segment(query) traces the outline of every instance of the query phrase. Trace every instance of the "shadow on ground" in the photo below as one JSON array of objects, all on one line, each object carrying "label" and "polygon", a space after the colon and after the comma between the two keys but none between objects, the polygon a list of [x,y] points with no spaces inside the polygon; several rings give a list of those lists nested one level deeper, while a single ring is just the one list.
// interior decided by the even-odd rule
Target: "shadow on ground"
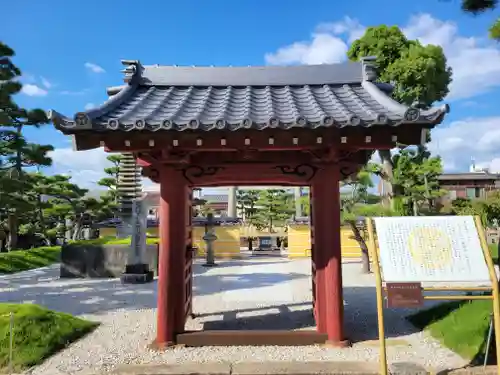
[{"label": "shadow on ground", "polygon": [[[199,261],[194,266],[195,273],[193,293],[195,297],[193,305],[197,319],[205,329],[225,330],[246,329],[313,329],[315,325],[311,305],[310,280],[310,266],[306,263],[267,259],[262,261],[250,260],[220,261],[216,267],[219,271],[203,267]],[[115,310],[156,309],[157,283],[138,285],[122,285],[118,279],[59,279],[59,265],[12,275],[0,276],[0,301],[5,302],[21,303],[26,302],[39,304],[51,309],[76,315],[91,314],[103,314]],[[344,269],[345,333],[353,342],[377,339],[377,313],[374,287],[358,286],[362,277],[356,265]],[[415,328],[406,320],[406,316],[416,312],[416,309],[385,309],[386,337],[395,337],[416,332]],[[221,302],[220,311],[203,310],[204,303],[197,304],[202,299],[215,297],[216,294]],[[306,299],[287,298],[284,294],[279,296],[280,291],[291,290],[291,294],[295,297],[295,288],[301,289],[301,297],[305,292]],[[223,292],[230,292],[232,300],[222,298]],[[231,309],[239,305],[238,311]]]},{"label": "shadow on ground", "polygon": [[[45,268],[27,271],[17,274],[0,276],[0,301],[16,303],[36,303],[53,310],[65,312],[76,315],[105,313],[112,310],[123,309],[149,309],[156,308],[157,281],[148,284],[136,285],[122,285],[119,279],[59,279],[59,265],[55,265]],[[274,286],[292,280],[307,277],[299,273],[259,273],[255,267],[273,264],[275,262],[248,262],[243,264],[237,261],[233,262],[221,263],[221,267],[228,266],[242,266],[249,268],[248,273],[227,273],[219,275],[211,275],[206,272],[207,268],[203,267],[199,264],[194,265],[195,274],[193,289],[193,296],[202,297],[217,293],[247,289],[255,289]]]},{"label": "shadow on ground", "polygon": [[216,266],[206,267],[202,265],[206,262],[202,261],[197,265],[197,269],[196,271],[198,275],[202,274],[213,268],[219,268],[242,267],[263,266],[268,265],[272,265],[280,263],[287,262],[281,257],[274,257],[270,258],[276,260],[269,260],[269,257],[265,257],[268,259],[265,261],[258,261],[259,257],[256,257],[254,261],[248,259],[242,260],[244,259],[226,260],[216,260]]},{"label": "shadow on ground", "polygon": [[[284,304],[255,308],[234,310],[230,312],[224,311],[215,312],[208,314],[197,314],[196,317],[204,319],[203,328],[207,330],[278,330],[315,329],[315,324],[311,302],[307,303]],[[351,342],[357,342],[378,339],[377,329],[378,323],[376,309],[372,306],[376,305],[375,287],[345,287],[344,292],[345,306],[344,311],[345,333]],[[384,309],[384,317],[386,338],[393,338],[411,334],[419,331],[407,321],[406,316],[413,314],[416,310],[402,309]],[[212,315],[215,320],[209,320]]]}]

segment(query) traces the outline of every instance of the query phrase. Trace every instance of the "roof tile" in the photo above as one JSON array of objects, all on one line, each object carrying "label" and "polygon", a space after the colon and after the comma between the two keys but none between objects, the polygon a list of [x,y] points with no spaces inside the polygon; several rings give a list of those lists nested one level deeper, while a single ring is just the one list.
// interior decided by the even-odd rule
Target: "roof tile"
[{"label": "roof tile", "polygon": [[330,65],[287,67],[212,68],[186,68],[151,66],[145,67],[134,61],[127,61],[126,77],[127,85],[99,108],[77,114],[73,120],[54,112],[51,116],[56,126],[69,133],[79,130],[174,130],[179,131],[191,129],[209,130],[216,129],[251,129],[305,127],[309,128],[384,125],[398,125],[402,123],[415,122],[434,124],[439,123],[448,110],[447,106],[424,111],[399,104],[388,96],[384,86],[372,82],[373,76],[364,74],[367,63],[353,63]]}]

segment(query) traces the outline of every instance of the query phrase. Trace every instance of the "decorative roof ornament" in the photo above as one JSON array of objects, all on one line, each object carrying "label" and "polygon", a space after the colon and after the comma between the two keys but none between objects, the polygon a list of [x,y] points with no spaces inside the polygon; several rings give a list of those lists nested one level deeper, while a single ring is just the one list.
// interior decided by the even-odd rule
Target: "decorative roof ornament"
[{"label": "decorative roof ornament", "polygon": [[121,72],[125,74],[124,80],[125,82],[130,84],[132,83],[136,83],[135,80],[140,78],[143,68],[139,60],[121,60],[122,65],[126,66],[125,67]]},{"label": "decorative roof ornament", "polygon": [[377,72],[376,60],[376,56],[367,56],[369,57],[365,57],[361,58],[362,67],[363,71],[363,80],[372,82],[376,81],[378,77]]}]

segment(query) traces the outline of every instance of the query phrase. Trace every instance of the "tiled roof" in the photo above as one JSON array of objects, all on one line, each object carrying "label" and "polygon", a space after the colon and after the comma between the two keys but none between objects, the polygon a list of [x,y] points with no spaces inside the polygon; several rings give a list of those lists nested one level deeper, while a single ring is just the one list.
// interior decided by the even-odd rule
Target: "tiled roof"
[{"label": "tiled roof", "polygon": [[390,86],[376,83],[375,70],[369,61],[339,64],[277,67],[201,67],[143,66],[137,61],[124,61],[126,86],[110,89],[113,96],[100,107],[76,114],[72,119],[52,110],[50,116],[56,126],[64,132],[71,133],[80,130],[146,130],[150,131],[199,129],[203,130],[220,129],[236,130],[241,128],[248,129],[307,127],[306,128],[384,125],[397,125],[410,122],[433,124],[441,122],[445,113],[449,110],[448,106],[423,110],[399,104],[389,97]]},{"label": "tiled roof", "polygon": [[443,174],[438,177],[438,180],[442,181],[463,180],[500,180],[500,174],[494,174],[482,172],[469,172],[467,173],[451,173]]},{"label": "tiled roof", "polygon": [[209,203],[227,203],[228,201],[228,195],[218,194],[206,194],[208,195],[203,195],[202,194],[201,199],[206,201]]}]

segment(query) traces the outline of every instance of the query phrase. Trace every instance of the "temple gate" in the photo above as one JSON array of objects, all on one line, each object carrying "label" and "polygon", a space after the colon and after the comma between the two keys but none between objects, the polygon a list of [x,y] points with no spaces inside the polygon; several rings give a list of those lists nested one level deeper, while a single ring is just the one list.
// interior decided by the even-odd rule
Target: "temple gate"
[{"label": "temple gate", "polygon": [[125,66],[125,85],[108,89],[111,98],[100,107],[68,117],[54,111],[50,115],[55,126],[65,134],[73,135],[76,150],[87,150],[100,147],[113,152],[132,152],[143,169],[143,174],[161,185],[157,330],[156,345],[162,347],[176,344],[185,334],[185,321],[190,312],[192,277],[192,252],[189,201],[192,187],[262,185],[311,186],[311,214],[314,314],[317,326],[317,341],[343,346],[347,343],[343,325],[343,307],[341,258],[339,181],[358,171],[369,159],[375,149],[392,149],[398,144],[410,145],[424,142],[429,129],[440,123],[448,111],[448,106],[423,110],[402,105],[390,98],[391,86],[376,82],[376,72],[371,58],[361,62],[330,65],[275,67],[208,67],[144,66],[138,61],[127,60],[122,62]]}]

